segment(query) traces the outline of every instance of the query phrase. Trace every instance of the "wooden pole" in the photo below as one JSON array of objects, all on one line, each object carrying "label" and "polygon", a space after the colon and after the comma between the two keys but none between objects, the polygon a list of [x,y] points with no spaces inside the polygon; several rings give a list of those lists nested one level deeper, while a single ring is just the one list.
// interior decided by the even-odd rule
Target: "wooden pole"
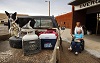
[{"label": "wooden pole", "polygon": [[49,2],[49,17],[50,15],[50,0]]},{"label": "wooden pole", "polygon": [[97,21],[96,32],[96,36],[98,33],[98,29],[99,17],[99,13],[97,13]]}]

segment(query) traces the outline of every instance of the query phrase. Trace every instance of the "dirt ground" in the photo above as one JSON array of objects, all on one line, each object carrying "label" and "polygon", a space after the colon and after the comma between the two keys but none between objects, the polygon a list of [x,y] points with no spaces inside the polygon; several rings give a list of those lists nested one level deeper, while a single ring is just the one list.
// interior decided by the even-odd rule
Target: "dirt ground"
[{"label": "dirt ground", "polygon": [[9,33],[8,28],[8,26],[4,26],[3,24],[0,24],[0,35],[4,35]]},{"label": "dirt ground", "polygon": [[9,35],[8,26],[4,26],[3,24],[0,24],[0,41],[3,40],[5,40],[9,38]]},{"label": "dirt ground", "polygon": [[100,58],[97,58],[91,55],[86,51],[82,51],[79,55],[76,56],[73,52],[69,51],[68,52],[68,48],[70,44],[66,42],[64,42],[62,43],[63,47],[63,51],[61,51],[60,55],[61,53],[61,63],[100,63]]},{"label": "dirt ground", "polygon": [[[5,41],[0,41],[0,63],[44,63],[48,63],[48,61],[46,62],[46,60],[50,59],[50,58],[52,51],[48,50],[48,51],[43,50],[43,51],[40,52],[42,53],[30,56],[24,56],[23,53],[22,49],[15,49],[10,47],[9,42],[8,40]],[[77,57],[73,52],[71,52],[67,50],[70,44],[66,42],[64,42],[62,43],[63,47],[63,51],[60,51],[61,58],[60,62],[61,60],[61,63],[100,63],[100,58],[97,58],[91,55],[86,51],[82,51]],[[8,32],[7,26],[0,26],[0,32],[1,36],[3,34],[9,33]],[[37,58],[36,59],[36,55],[40,56],[39,55],[41,56]],[[0,37],[0,39],[2,38],[4,37]],[[50,55],[47,55],[48,53]],[[47,54],[45,54],[46,52]],[[35,62],[36,61],[38,62]]]},{"label": "dirt ground", "polygon": [[53,50],[41,50],[39,53],[27,56],[24,56],[23,51],[24,50],[20,49],[11,48],[9,44],[9,41],[0,41],[0,63],[49,63],[49,61],[51,57]]}]

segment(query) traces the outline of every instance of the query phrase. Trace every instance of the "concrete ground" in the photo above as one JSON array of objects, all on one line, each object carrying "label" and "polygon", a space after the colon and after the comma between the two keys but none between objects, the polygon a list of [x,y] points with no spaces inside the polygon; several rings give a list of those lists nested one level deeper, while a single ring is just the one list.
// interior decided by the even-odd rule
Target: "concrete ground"
[{"label": "concrete ground", "polygon": [[80,53],[77,55],[76,55],[72,52],[67,49],[70,45],[70,43],[66,42],[64,42],[62,43],[63,47],[63,52],[62,49],[60,54],[61,56],[61,62],[59,63],[100,63],[100,59],[96,57],[95,57],[90,54],[85,50]]},{"label": "concrete ground", "polygon": [[[85,44],[85,50],[89,52],[91,54],[97,57],[98,58],[100,58],[100,36],[92,35],[86,35],[84,36]],[[70,29],[66,29],[64,30],[65,31],[61,30],[61,35],[63,40],[70,43],[71,42],[71,38],[72,38],[70,34]]]}]

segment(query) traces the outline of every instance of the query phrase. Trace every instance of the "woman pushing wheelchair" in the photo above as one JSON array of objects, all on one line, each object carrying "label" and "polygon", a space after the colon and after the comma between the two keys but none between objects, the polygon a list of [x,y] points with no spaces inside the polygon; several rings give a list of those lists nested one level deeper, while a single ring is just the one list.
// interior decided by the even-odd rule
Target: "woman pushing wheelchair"
[{"label": "woman pushing wheelchair", "polygon": [[83,35],[84,35],[82,27],[80,26],[80,22],[77,22],[76,25],[74,32],[74,35],[72,35],[72,41],[70,47],[67,49],[70,50],[74,51],[77,56],[78,54],[78,53],[82,51],[83,49],[84,51],[84,44]]}]

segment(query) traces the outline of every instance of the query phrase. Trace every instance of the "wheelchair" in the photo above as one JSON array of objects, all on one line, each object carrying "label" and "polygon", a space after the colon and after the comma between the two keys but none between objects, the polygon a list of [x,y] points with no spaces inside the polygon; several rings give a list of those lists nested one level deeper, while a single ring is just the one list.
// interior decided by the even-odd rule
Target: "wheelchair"
[{"label": "wheelchair", "polygon": [[[85,42],[83,38],[81,41],[80,47],[80,51],[79,52],[83,51],[85,46]],[[74,41],[74,38],[72,38],[71,44],[72,46],[72,41]],[[75,51],[74,47],[72,50],[73,51]]]}]

